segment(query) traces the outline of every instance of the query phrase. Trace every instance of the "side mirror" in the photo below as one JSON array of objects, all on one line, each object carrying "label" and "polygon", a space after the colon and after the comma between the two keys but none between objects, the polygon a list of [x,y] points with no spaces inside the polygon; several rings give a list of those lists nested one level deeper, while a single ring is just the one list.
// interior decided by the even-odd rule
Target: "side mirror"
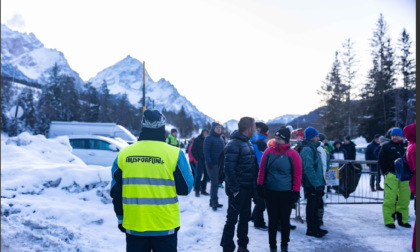
[{"label": "side mirror", "polygon": [[110,144],[109,147],[109,149],[115,152],[118,152],[119,151],[118,147],[114,144]]}]

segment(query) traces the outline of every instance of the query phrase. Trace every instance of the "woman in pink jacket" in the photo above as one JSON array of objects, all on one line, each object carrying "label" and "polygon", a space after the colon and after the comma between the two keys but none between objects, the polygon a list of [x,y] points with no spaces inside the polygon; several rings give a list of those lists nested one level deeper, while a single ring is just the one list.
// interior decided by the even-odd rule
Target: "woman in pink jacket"
[{"label": "woman in pink jacket", "polygon": [[[409,167],[412,172],[416,172],[416,122],[405,127],[404,126],[403,132],[409,142],[408,147],[406,152],[406,156],[407,162]],[[413,193],[414,197],[416,197],[416,174],[414,173],[414,174],[411,178],[409,184],[410,191]],[[417,250],[416,249],[416,239],[415,241],[416,233],[416,221],[415,223],[412,247],[413,251]]]},{"label": "woman in pink jacket", "polygon": [[290,148],[289,139],[290,141],[290,130],[287,128],[281,128],[275,134],[275,141],[273,146],[266,149],[263,154],[260,164],[257,183],[258,185],[258,194],[265,199],[268,217],[268,227],[270,251],[277,251],[276,237],[278,224],[281,224],[281,251],[287,251],[290,233],[290,218],[292,206],[299,200],[302,175],[302,161],[298,152]]}]

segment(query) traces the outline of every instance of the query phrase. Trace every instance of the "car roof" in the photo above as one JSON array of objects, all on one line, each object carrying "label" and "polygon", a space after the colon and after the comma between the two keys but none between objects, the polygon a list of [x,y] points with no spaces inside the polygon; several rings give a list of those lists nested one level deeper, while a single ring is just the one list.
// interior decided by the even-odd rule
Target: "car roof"
[{"label": "car roof", "polygon": [[106,141],[115,145],[121,148],[125,147],[129,145],[128,143],[125,144],[120,141],[114,139],[109,137],[98,135],[68,135],[66,136],[70,139],[93,139]]}]

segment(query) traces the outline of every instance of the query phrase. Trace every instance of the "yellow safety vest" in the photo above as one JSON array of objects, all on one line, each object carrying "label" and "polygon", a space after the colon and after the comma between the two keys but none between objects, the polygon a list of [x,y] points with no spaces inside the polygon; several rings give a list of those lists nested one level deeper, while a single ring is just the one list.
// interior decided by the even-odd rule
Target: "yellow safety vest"
[{"label": "yellow safety vest", "polygon": [[179,148],[171,146],[164,142],[156,141],[139,141],[121,150],[118,156],[118,165],[122,172],[122,181],[123,221],[122,226],[128,230],[138,231],[136,232],[170,230],[180,226],[180,219],[179,206],[173,173],[175,171],[179,153]]}]

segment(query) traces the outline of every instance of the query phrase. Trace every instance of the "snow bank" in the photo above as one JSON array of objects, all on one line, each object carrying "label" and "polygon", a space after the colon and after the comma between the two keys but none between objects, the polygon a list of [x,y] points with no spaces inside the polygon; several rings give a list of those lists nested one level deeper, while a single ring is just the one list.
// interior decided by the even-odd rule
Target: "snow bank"
[{"label": "snow bank", "polygon": [[[23,133],[18,136],[11,138],[1,134],[1,251],[83,251],[92,252],[125,251],[125,235],[117,229],[117,221],[109,195],[111,176],[110,167],[94,166],[85,165],[81,160],[71,154],[71,148],[66,138],[46,139],[42,136],[33,136]],[[383,224],[382,209],[380,204],[358,205],[334,205],[330,204],[325,207],[324,224],[329,233],[321,239],[305,236],[306,224],[295,220],[291,221],[298,229],[291,231],[289,251],[411,251],[411,241],[413,229],[402,228],[398,226],[395,230],[386,229]],[[225,206],[215,212],[210,209],[208,196],[195,197],[193,193],[187,196],[178,196],[181,215],[181,228],[178,235],[178,251],[200,251],[205,252],[221,251],[220,241],[226,217],[227,203],[228,199],[223,188],[219,192],[219,202]],[[248,250],[253,251],[269,251],[267,232],[254,229],[251,221],[249,227],[249,241]],[[410,201],[409,223],[414,224],[415,216],[413,209],[413,201]],[[301,217],[305,219],[305,205],[301,204]],[[266,211],[264,218],[268,221]],[[280,233],[277,242],[280,243]],[[291,217],[295,217],[295,210]]]}]

